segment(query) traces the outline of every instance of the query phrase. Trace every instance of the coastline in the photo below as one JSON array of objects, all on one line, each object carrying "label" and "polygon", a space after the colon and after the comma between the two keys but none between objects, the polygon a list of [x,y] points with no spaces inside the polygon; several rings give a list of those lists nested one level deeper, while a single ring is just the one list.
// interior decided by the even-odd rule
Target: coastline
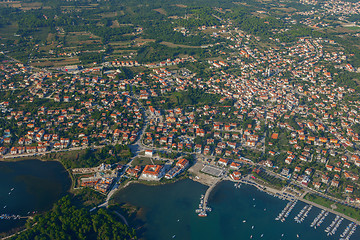
[{"label": "coastline", "polygon": [[[61,196],[69,194],[72,194],[73,186],[74,181],[70,171],[64,166],[60,160],[56,159],[44,159],[37,156],[30,157],[18,158],[8,160],[0,159],[0,163],[5,164],[9,164],[14,165],[11,167],[17,166],[16,163],[21,165],[30,163],[32,167],[34,163],[35,166],[44,166],[43,164],[47,164],[47,163],[52,164],[56,164],[57,170],[53,173],[58,173],[64,176],[61,180],[62,181],[66,180],[68,188],[64,188],[64,191]],[[26,225],[26,219],[23,223],[18,226],[13,225],[9,228],[1,232],[1,236],[0,239],[7,239],[17,234],[27,230]],[[51,203],[48,209],[34,209],[33,216],[27,216],[27,217],[31,218],[36,215],[42,214],[47,212],[52,209],[53,205],[58,199],[55,199],[55,202]],[[28,174],[29,168],[23,173],[27,176],[33,176],[32,170]],[[45,165],[45,170],[46,175],[50,175],[46,172],[48,171],[47,165]],[[52,182],[52,178],[57,177],[52,174],[50,179]],[[62,187],[66,185],[61,184]],[[56,162],[60,163],[59,166]],[[40,168],[44,171],[43,167]],[[39,174],[42,174],[41,170]],[[46,194],[50,194],[48,191]],[[65,173],[64,169],[66,171],[66,175]],[[42,184],[44,183],[38,182]],[[45,185],[47,184],[45,181]],[[22,167],[19,168],[22,169]],[[24,218],[26,217],[21,217]]]},{"label": "coastline", "polygon": [[[191,176],[183,176],[170,182],[155,182],[147,181],[131,180],[127,182],[123,185],[119,187],[111,197],[109,206],[113,204],[113,200],[117,193],[131,185],[136,183],[148,186],[156,186],[170,184],[175,183],[181,180],[188,179],[201,184],[209,187],[206,192],[208,198],[211,194],[212,190],[222,181],[228,181],[236,183],[239,183],[239,181],[234,181],[228,177],[221,179],[202,173],[198,172],[195,177],[190,175]],[[75,181],[74,177],[71,172],[71,170],[66,168],[62,162],[58,159],[44,159],[43,156],[34,156],[30,157],[26,157],[6,159],[0,159],[1,162],[16,162],[32,160],[36,160],[44,162],[59,162],[62,166],[68,173],[71,180],[71,188],[66,192],[73,193],[74,189]],[[360,221],[356,219],[337,211],[308,200],[307,200],[302,197],[293,196],[293,198],[316,207],[327,211],[345,218],[359,225],[360,225]],[[244,182],[245,184],[252,185],[261,191],[265,192],[272,195],[279,193],[280,191],[268,185],[266,186],[259,183],[255,183],[259,186]],[[193,170],[189,168],[189,172],[193,172]]]},{"label": "coastline", "polygon": [[34,156],[24,157],[5,158],[0,158],[0,162],[19,162],[24,161],[35,160],[43,162],[59,162],[62,166],[68,173],[69,176],[71,180],[71,186],[69,190],[68,191],[70,194],[75,188],[75,180],[73,175],[69,168],[68,170],[63,163],[63,162],[58,159],[43,159],[44,155],[35,156],[34,154]]},{"label": "coastline", "polygon": [[[190,177],[186,177],[186,178],[177,179],[176,181],[170,183],[150,184],[146,184],[146,182],[132,181],[126,183],[125,185],[118,189],[114,195],[116,195],[120,190],[124,189],[130,185],[134,183],[136,183],[148,186],[156,186],[174,183],[180,181],[180,180],[189,179],[193,181],[209,187],[204,194],[208,195],[207,196],[207,200],[210,197],[211,193],[216,187],[219,183],[223,181],[227,181],[235,183],[239,183],[241,181],[235,181],[229,178],[221,179],[212,185],[209,186],[205,180],[205,182],[200,179],[198,179]],[[326,207],[311,201],[301,198],[293,196],[293,198],[300,201],[305,203],[327,211],[340,216],[359,225],[360,225],[360,221],[342,213],[332,209]],[[274,188],[272,188],[268,186],[262,186],[263,188],[258,187],[252,184],[241,182],[243,183],[254,187],[261,191],[271,195],[277,195],[280,191]],[[208,204],[210,204],[211,205],[212,204],[208,202]],[[288,200],[290,199],[285,199]]]}]

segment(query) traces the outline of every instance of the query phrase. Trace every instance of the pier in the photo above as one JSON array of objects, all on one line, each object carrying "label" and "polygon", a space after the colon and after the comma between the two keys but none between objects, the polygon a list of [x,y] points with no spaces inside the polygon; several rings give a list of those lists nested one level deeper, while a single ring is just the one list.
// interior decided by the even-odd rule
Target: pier
[{"label": "pier", "polygon": [[207,190],[204,197],[202,194],[201,201],[201,202],[198,209],[196,211],[200,217],[204,217],[207,216],[207,212],[212,210],[211,209],[211,208],[207,206],[207,203],[211,192],[215,187],[218,183],[222,181],[222,178],[220,178],[210,186]]},{"label": "pier", "polygon": [[0,220],[14,220],[23,219],[32,218],[32,216],[23,216],[12,214],[1,214],[0,216]]},{"label": "pier", "polygon": [[206,209],[209,196],[211,192],[215,187],[218,183],[222,181],[222,179],[218,179],[220,180],[216,182],[208,188],[205,194],[203,208]]}]

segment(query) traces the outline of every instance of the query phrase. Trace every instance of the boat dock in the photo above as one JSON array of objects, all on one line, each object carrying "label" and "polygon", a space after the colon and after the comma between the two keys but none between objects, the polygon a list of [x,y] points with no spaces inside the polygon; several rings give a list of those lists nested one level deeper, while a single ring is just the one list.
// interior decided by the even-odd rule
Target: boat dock
[{"label": "boat dock", "polygon": [[352,235],[356,230],[357,226],[356,224],[352,222],[352,223],[349,224],[341,235],[340,234],[341,240],[349,240]]},{"label": "boat dock", "polygon": [[302,223],[306,217],[307,217],[309,212],[312,208],[312,205],[306,205],[298,214],[298,215],[294,217],[294,220],[298,223]]},{"label": "boat dock", "polygon": [[310,225],[310,227],[314,227],[315,229],[320,226],[328,214],[330,212],[324,211],[326,210],[321,210],[321,212],[317,215],[319,216],[315,217],[313,221]]},{"label": "boat dock", "polygon": [[292,210],[295,206],[297,202],[298,201],[293,201],[295,202],[289,202],[285,207],[279,214],[275,219],[276,220],[281,220],[279,221],[284,222],[287,217],[288,217]]},{"label": "boat dock", "polygon": [[0,220],[11,220],[26,219],[32,217],[30,216],[23,216],[12,214],[1,214],[0,216]]},{"label": "boat dock", "polygon": [[217,181],[210,186],[207,190],[204,196],[203,194],[200,199],[199,209],[196,210],[196,214],[197,212],[200,217],[205,217],[207,216],[207,212],[210,212],[212,209],[207,205],[208,201],[208,199],[212,190],[213,190],[218,183],[222,181],[222,179],[218,179],[218,181]]}]

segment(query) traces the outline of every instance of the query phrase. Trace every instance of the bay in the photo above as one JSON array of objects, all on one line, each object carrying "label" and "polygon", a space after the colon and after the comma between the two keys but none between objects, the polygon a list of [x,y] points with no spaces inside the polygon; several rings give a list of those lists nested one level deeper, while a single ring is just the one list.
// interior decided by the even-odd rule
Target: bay
[{"label": "bay", "polygon": [[[55,202],[67,193],[71,186],[71,180],[65,168],[58,162],[53,161],[49,162],[45,162],[38,160],[25,160],[27,161],[7,162],[0,162],[0,214],[12,214],[24,216],[30,215],[34,212],[42,212],[50,209]],[[0,232],[5,232],[24,224],[25,220],[0,220]]]},{"label": "bay", "polygon": [[[209,205],[214,210],[204,218],[198,217],[195,211],[200,201],[201,194],[205,194],[207,187],[187,179],[172,184],[156,186],[149,186],[138,184],[132,184],[116,194],[115,201],[120,204],[127,203],[140,208],[142,213],[141,220],[145,222],[141,237],[148,240],[177,239],[208,239],[212,240],[229,239],[265,239],[269,240],[276,239],[339,239],[341,234],[350,222],[344,219],[334,236],[328,236],[324,231],[334,218],[335,214],[329,214],[321,226],[316,229],[310,227],[311,222],[320,213],[320,209],[313,207],[308,216],[301,224],[295,222],[294,218],[306,204],[299,201],[285,222],[274,220],[288,202],[274,197],[262,192],[251,186],[243,185],[237,189],[232,182],[222,182],[215,187],[209,198]],[[359,228],[350,239],[360,239]]]}]

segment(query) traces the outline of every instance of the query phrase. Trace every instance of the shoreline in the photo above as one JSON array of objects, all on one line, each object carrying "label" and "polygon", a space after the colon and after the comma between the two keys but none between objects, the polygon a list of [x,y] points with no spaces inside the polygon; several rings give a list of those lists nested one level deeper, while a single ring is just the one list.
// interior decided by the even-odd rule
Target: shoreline
[{"label": "shoreline", "polygon": [[[307,204],[309,204],[320,209],[322,209],[345,218],[346,219],[360,225],[360,221],[342,213],[332,209],[326,207],[311,201],[301,198],[293,196],[293,198],[303,202]],[[183,180],[188,179],[194,182],[196,182],[209,187],[206,191],[205,193],[207,194],[208,198],[210,197],[211,193],[216,187],[220,183],[224,181],[228,181],[234,183],[238,183],[241,181],[236,181],[229,179],[231,178],[222,179],[218,179],[220,180],[210,187],[207,183],[203,183],[198,179],[194,179],[190,177],[186,177],[186,178],[175,180],[177,181],[171,182],[174,183]],[[278,190],[267,186],[263,186],[263,189],[248,183],[242,182],[243,183],[250,186],[254,187],[260,191],[271,195],[275,195],[276,192],[281,192]],[[164,183],[153,185],[142,182],[135,181],[131,181],[127,183],[122,187],[123,188],[118,189],[114,195],[119,191],[126,188],[127,187],[133,183],[136,184],[134,183],[142,184],[148,186],[156,186],[168,184],[170,183]],[[284,199],[288,201],[290,200],[286,199]],[[277,196],[272,196],[275,197]]]},{"label": "shoreline", "polygon": [[[68,177],[71,182],[68,190],[66,190],[65,194],[73,194],[74,186],[74,180],[73,175],[72,175],[70,170],[66,168],[62,162],[60,160],[56,159],[42,159],[35,156],[31,156],[33,157],[10,158],[5,160],[4,158],[0,158],[0,162],[5,163],[16,163],[30,161],[39,161],[44,163],[47,162],[56,162],[60,163],[63,168],[67,173]],[[7,231],[3,232],[0,233],[7,235],[5,236],[0,237],[0,240],[7,239],[11,238],[19,233],[26,231],[27,229],[25,226],[27,221],[25,221],[25,223],[21,226],[12,228]],[[37,214],[42,214],[47,212],[52,209],[53,205],[49,210],[40,211],[37,211]],[[20,231],[13,232],[13,231],[17,229]]]},{"label": "shoreline", "polygon": [[65,165],[58,159],[43,159],[42,156],[38,157],[37,156],[33,156],[31,157],[26,157],[8,158],[0,158],[0,162],[8,163],[12,162],[16,163],[17,162],[35,160],[33,161],[50,162],[59,162],[62,166],[68,173],[69,177],[71,180],[71,184],[70,189],[66,192],[72,193],[75,188],[75,181],[74,177],[71,172],[69,168],[68,170]]},{"label": "shoreline", "polygon": [[[115,195],[120,191],[126,188],[132,184],[140,184],[148,186],[158,186],[162,185],[175,183],[182,180],[188,179],[194,182],[196,182],[208,187],[206,191],[207,196],[209,197],[212,191],[220,182],[225,181],[229,181],[234,183],[238,183],[241,181],[234,181],[228,177],[224,179],[219,179],[212,177],[210,177],[215,179],[215,183],[211,183],[206,179],[201,178],[197,178],[193,176],[184,176],[180,178],[170,182],[158,182],[154,183],[150,181],[131,180],[124,185],[119,187],[114,193],[110,200],[112,201],[109,205],[114,204],[113,201]],[[71,169],[67,169],[62,162],[58,159],[44,159],[43,156],[31,156],[33,157],[9,158],[0,158],[0,162],[18,162],[32,160],[44,162],[59,162],[62,166],[68,173],[69,177],[71,180],[71,185],[67,192],[73,194],[74,191],[75,181],[74,177],[71,172]],[[316,203],[300,197],[293,196],[293,198],[316,207],[327,211],[340,216],[359,225],[360,225],[360,221],[345,214]],[[256,183],[259,187],[249,183],[241,182],[254,187],[261,191],[272,195],[282,191],[280,191],[270,186],[265,186],[262,184]]]}]

